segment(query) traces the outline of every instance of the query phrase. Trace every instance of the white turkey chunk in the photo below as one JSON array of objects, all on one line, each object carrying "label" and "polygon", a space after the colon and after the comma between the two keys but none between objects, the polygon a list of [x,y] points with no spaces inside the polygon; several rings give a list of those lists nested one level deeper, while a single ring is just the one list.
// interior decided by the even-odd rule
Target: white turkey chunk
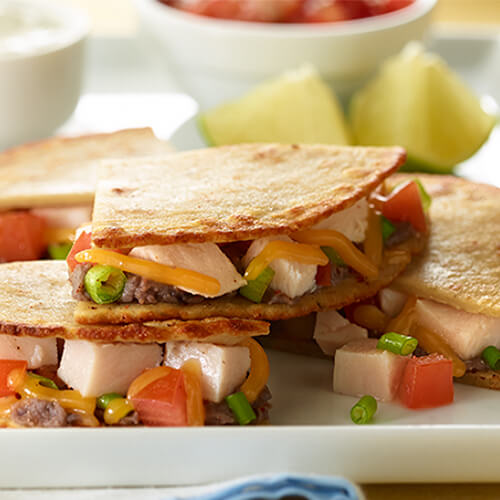
[{"label": "white turkey chunk", "polygon": [[165,356],[164,365],[178,369],[189,359],[199,360],[202,371],[202,391],[204,399],[216,403],[220,402],[228,395],[234,392],[244,381],[250,368],[250,357],[248,348],[241,346],[226,346],[194,342],[166,342],[165,347]]},{"label": "white turkey chunk", "polygon": [[379,291],[379,301],[381,309],[384,313],[390,317],[394,317],[398,315],[402,310],[408,298],[406,294],[389,288],[385,288]]},{"label": "white turkey chunk", "polygon": [[397,355],[385,350],[376,349],[378,339],[365,339],[351,342],[337,351],[335,356],[333,386],[334,392],[359,397],[366,395],[371,395],[381,401],[392,401],[397,395],[405,367],[408,361],[407,357]]},{"label": "white turkey chunk", "polygon": [[215,243],[201,243],[197,244],[189,243],[186,244],[158,245],[143,246],[134,248],[130,253],[130,256],[171,266],[196,271],[202,274],[210,276],[218,280],[220,284],[220,291],[215,295],[205,295],[193,290],[183,287],[178,288],[188,292],[206,297],[214,297],[221,296],[236,290],[245,285],[246,281],[238,272],[230,260],[220,249]]},{"label": "white turkey chunk", "polygon": [[466,360],[479,356],[485,348],[492,345],[500,349],[500,318],[492,317],[481,314],[470,313],[442,304],[429,300],[418,299],[416,307],[416,319],[417,323],[441,336],[444,340],[457,354],[461,359]]},{"label": "white turkey chunk", "polygon": [[334,355],[335,351],[344,345],[353,340],[363,339],[368,337],[368,333],[366,329],[351,323],[335,310],[321,312],[317,313],[313,337],[324,353],[328,355]]},{"label": "white turkey chunk", "polygon": [[154,368],[162,363],[162,347],[157,344],[129,344],[123,343],[101,344],[83,340],[66,340],[58,372],[58,376],[70,387],[78,391],[85,397],[97,397],[108,392],[126,393],[131,382],[146,369]]},{"label": "white turkey chunk", "polygon": [[16,337],[8,335],[0,335],[0,359],[20,360],[24,360],[28,362],[28,369],[35,369],[49,365],[57,365],[58,361],[57,350],[57,342],[55,338]]},{"label": "white turkey chunk", "polygon": [[[270,263],[269,267],[276,272],[270,285],[273,290],[280,291],[291,298],[300,296],[310,291],[314,288],[317,269],[317,265],[304,264],[291,261],[284,259],[276,259]],[[269,242],[278,240],[282,241],[293,242],[288,236],[275,236],[258,239],[253,241],[243,259],[243,263],[246,268],[249,264],[265,247]]]},{"label": "white turkey chunk", "polygon": [[49,227],[74,229],[91,220],[92,210],[92,205],[84,205],[82,206],[52,207],[42,208],[37,208],[30,210],[33,214],[43,218]]},{"label": "white turkey chunk", "polygon": [[336,213],[315,225],[312,229],[323,229],[334,230],[340,232],[350,240],[357,243],[364,241],[366,231],[368,224],[368,214],[369,208],[367,199],[363,198],[347,209],[346,209]]}]

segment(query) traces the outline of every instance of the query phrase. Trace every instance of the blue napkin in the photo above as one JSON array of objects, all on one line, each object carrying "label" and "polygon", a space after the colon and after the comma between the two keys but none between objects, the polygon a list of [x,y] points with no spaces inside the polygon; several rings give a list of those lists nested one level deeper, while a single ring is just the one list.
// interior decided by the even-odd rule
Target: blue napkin
[{"label": "blue napkin", "polygon": [[191,496],[189,500],[254,500],[258,499],[275,500],[289,496],[296,496],[303,497],[309,500],[361,500],[361,494],[355,486],[344,478],[314,475],[278,474],[274,475],[254,476],[226,483],[215,489],[211,488],[210,492],[195,496]]}]

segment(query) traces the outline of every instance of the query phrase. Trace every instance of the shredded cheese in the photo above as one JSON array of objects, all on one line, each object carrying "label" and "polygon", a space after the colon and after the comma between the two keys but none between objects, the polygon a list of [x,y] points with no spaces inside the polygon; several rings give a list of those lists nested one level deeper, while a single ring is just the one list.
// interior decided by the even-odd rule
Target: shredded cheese
[{"label": "shredded cheese", "polygon": [[374,211],[374,210],[370,208],[368,216],[368,224],[364,244],[364,251],[369,260],[378,268],[379,268],[382,262],[383,250],[383,239],[381,227],[380,218]]},{"label": "shredded cheese", "polygon": [[291,237],[299,242],[312,245],[329,246],[335,250],[347,265],[351,267],[364,276],[368,278],[376,278],[378,275],[378,269],[369,258],[356,248],[354,244],[341,233],[333,230],[305,230],[293,234]]},{"label": "shredded cheese", "polygon": [[268,380],[270,372],[269,362],[266,354],[264,350],[258,342],[251,338],[247,338],[240,345],[247,347],[250,351],[251,365],[248,377],[242,385],[240,389],[245,395],[250,404],[254,403],[258,396],[264,388]]},{"label": "shredded cheese", "polygon": [[195,359],[189,359],[182,365],[181,370],[183,372],[186,395],[186,405],[188,425],[191,426],[203,426],[205,422],[205,410],[203,400],[201,384],[202,369],[199,360]]},{"label": "shredded cheese", "polygon": [[305,264],[318,265],[326,265],[328,262],[328,258],[321,250],[318,246],[308,245],[286,241],[276,240],[268,243],[260,253],[251,261],[246,270],[244,277],[248,280],[254,280],[264,271],[273,260],[280,259],[285,259]]},{"label": "shredded cheese", "polygon": [[192,270],[177,268],[158,263],[132,257],[108,250],[94,248],[82,251],[75,255],[75,260],[80,263],[89,263],[110,265],[124,271],[132,273],[160,283],[176,286],[181,286],[205,295],[216,295],[220,290],[220,284],[218,280],[210,276],[205,275]]}]

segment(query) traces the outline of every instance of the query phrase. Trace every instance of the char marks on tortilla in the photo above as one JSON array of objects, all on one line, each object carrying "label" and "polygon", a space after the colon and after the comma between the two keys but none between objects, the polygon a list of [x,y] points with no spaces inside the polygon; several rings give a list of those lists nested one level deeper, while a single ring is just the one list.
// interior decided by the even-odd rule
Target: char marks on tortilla
[{"label": "char marks on tortilla", "polygon": [[[471,313],[481,313],[489,316],[500,317],[500,189],[489,185],[475,183],[451,176],[423,175],[417,175],[433,198],[430,213],[432,228],[427,247],[421,255],[417,256],[392,286],[406,293],[443,303]],[[392,183],[415,178],[415,176],[399,174],[390,179]]]},{"label": "char marks on tortilla", "polygon": [[93,241],[97,246],[112,248],[126,248],[154,244],[221,242],[248,240],[276,234],[288,234],[308,227],[336,212],[347,208],[376,188],[384,179],[399,168],[406,158],[402,148],[372,148],[311,145],[242,144],[174,154],[158,158],[104,161],[99,177],[92,227]]},{"label": "char marks on tortilla", "polygon": [[47,337],[58,337],[68,339],[79,339],[103,342],[130,342],[145,343],[183,340],[227,344],[236,344],[246,337],[267,334],[270,328],[266,322],[216,317],[193,321],[170,320],[136,324],[118,325],[101,325],[83,326],[74,321],[74,312],[76,303],[71,296],[71,287],[67,279],[67,267],[64,261],[32,261],[30,262],[18,262],[0,265],[0,333],[18,336]]},{"label": "char marks on tortilla", "polygon": [[104,158],[115,157],[119,158],[123,157],[164,154],[173,150],[167,143],[156,138],[150,128],[129,129],[107,134],[97,134],[71,138],[54,138],[13,148],[0,154],[0,209],[30,208],[34,207],[83,204],[91,203],[94,197],[99,161]]},{"label": "char marks on tortilla", "polygon": [[340,282],[333,287],[324,287],[298,298],[290,304],[280,304],[252,303],[240,296],[233,296],[207,300],[199,304],[181,304],[159,303],[150,305],[146,304],[117,304],[99,305],[92,302],[78,302],[75,312],[75,320],[82,324],[108,323],[118,324],[175,318],[190,320],[222,316],[230,318],[244,318],[260,320],[275,320],[292,318],[323,310],[336,309],[373,296],[380,289],[388,285],[403,271],[410,261],[413,253],[421,252],[426,239],[417,235],[407,241],[385,251],[378,278],[365,281],[352,276]]}]

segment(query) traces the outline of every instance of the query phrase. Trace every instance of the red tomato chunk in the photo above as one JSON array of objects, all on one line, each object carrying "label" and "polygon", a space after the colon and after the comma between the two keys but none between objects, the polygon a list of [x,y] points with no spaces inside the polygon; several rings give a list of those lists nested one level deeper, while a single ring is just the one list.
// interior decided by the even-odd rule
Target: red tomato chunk
[{"label": "red tomato chunk", "polygon": [[70,271],[73,271],[78,263],[75,258],[75,255],[81,251],[86,250],[91,248],[91,233],[90,229],[85,229],[81,232],[76,240],[73,245],[66,259],[66,261]]},{"label": "red tomato chunk", "polygon": [[452,361],[439,354],[434,353],[423,357],[413,357],[407,362],[399,392],[399,396],[402,404],[411,409],[431,408],[446,405],[452,403],[454,398],[453,381],[453,365]]},{"label": "red tomato chunk", "polygon": [[35,260],[39,259],[43,254],[46,246],[44,234],[46,223],[44,219],[25,211],[17,211],[13,212],[8,212],[0,215],[0,262]]},{"label": "red tomato chunk", "polygon": [[8,377],[11,372],[16,369],[26,371],[27,367],[27,361],[23,360],[0,360],[0,397],[10,396],[15,394],[15,391],[11,390],[8,385]]},{"label": "red tomato chunk", "polygon": [[141,420],[145,425],[156,426],[187,426],[186,391],[185,392],[183,372],[180,370],[173,369],[168,375],[157,379],[145,387],[136,395],[131,398],[132,403]]}]

